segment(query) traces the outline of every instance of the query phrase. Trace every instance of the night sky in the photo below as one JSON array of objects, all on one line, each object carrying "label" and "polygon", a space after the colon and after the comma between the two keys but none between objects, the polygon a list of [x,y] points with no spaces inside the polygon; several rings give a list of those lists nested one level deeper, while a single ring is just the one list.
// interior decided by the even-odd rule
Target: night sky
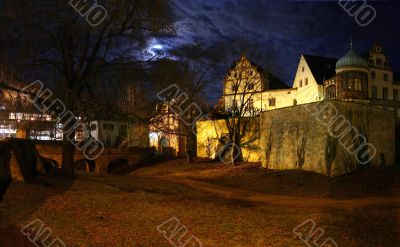
[{"label": "night sky", "polygon": [[[153,51],[162,49],[165,54],[168,50],[183,44],[204,41],[209,45],[219,42],[224,42],[228,43],[243,39],[257,43],[258,48],[270,56],[272,61],[263,62],[262,66],[265,67],[291,87],[301,54],[311,54],[339,58],[348,51],[350,39],[352,36],[355,50],[361,53],[369,50],[375,40],[382,43],[394,69],[400,72],[400,34],[399,29],[400,1],[367,1],[377,10],[377,17],[368,27],[362,27],[357,24],[354,18],[349,16],[339,5],[337,1],[282,1],[252,0],[172,0],[175,13],[176,36],[153,39],[148,50]],[[222,71],[215,79],[215,98],[220,97],[224,75]]]}]

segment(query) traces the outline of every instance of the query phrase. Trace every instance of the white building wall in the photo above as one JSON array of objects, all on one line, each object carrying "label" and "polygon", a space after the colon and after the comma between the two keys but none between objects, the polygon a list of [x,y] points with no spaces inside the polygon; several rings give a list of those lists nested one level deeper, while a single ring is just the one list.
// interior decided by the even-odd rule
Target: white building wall
[{"label": "white building wall", "polygon": [[313,75],[311,70],[306,61],[306,60],[302,54],[293,84],[293,88],[297,88],[296,99],[298,104],[305,104],[323,100],[324,98],[324,92],[323,85],[319,85]]}]

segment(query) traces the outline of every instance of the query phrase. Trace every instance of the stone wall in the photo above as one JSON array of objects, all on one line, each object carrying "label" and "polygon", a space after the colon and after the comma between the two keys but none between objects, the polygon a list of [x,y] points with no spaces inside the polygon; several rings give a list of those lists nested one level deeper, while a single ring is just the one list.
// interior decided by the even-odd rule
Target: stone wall
[{"label": "stone wall", "polygon": [[[108,172],[110,163],[120,160],[125,160],[129,165],[133,165],[137,164],[144,159],[154,154],[154,149],[149,147],[135,148],[134,147],[125,149],[119,148],[105,148],[100,156],[93,161],[88,161],[81,151],[75,150],[74,157],[74,161],[78,163],[82,162],[86,166],[85,169],[87,172],[92,171],[96,173],[104,174]],[[57,168],[61,168],[62,160],[62,145],[58,144],[48,143],[50,144],[41,143],[36,145],[37,150],[41,157],[51,160],[55,161]],[[93,170],[91,169],[90,165],[94,166]]]},{"label": "stone wall", "polygon": [[[271,169],[298,169],[317,172],[331,176],[338,176],[352,171],[363,166],[370,166],[377,167],[395,164],[395,118],[393,112],[358,103],[354,103],[338,101],[324,101],[317,103],[313,103],[271,111],[261,113],[260,140],[262,166]],[[365,136],[367,146],[361,144],[363,139],[359,136]],[[334,136],[329,135],[330,131]]]}]

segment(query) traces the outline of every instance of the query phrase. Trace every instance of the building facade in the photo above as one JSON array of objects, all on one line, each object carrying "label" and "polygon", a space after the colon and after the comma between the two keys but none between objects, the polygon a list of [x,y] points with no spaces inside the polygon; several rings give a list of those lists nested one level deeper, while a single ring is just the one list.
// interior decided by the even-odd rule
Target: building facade
[{"label": "building facade", "polygon": [[[353,48],[351,43],[350,50],[340,59],[303,54],[299,62],[292,87],[288,88],[278,79],[243,56],[230,68],[225,79],[222,99],[216,109],[223,109],[227,112],[236,106],[255,109],[257,113],[254,117],[259,118],[260,132],[255,134],[260,138],[253,141],[250,151],[245,148],[243,152],[252,154],[242,156],[249,161],[260,161],[264,167],[276,169],[301,169],[325,174],[329,176],[335,176],[347,173],[363,165],[364,161],[374,167],[392,165],[399,160],[400,130],[400,92],[399,74],[394,72],[381,44],[375,43],[370,51],[360,56]],[[202,157],[213,158],[219,152],[215,147],[221,146],[218,142],[220,137],[228,134],[226,129],[220,127],[210,130],[209,126],[216,126],[220,120],[198,121],[198,154]],[[344,121],[332,124],[336,130],[344,130],[341,137],[331,136],[332,130],[320,123],[330,118],[335,110]],[[320,109],[321,119],[315,119],[318,114],[308,111],[322,106],[333,106],[333,109]],[[356,153],[346,152],[348,147],[360,146]]]},{"label": "building facade", "polygon": [[225,78],[222,100],[223,108],[226,111],[232,108],[235,103],[238,107],[243,104],[260,112],[316,102],[326,99],[334,99],[356,101],[393,111],[396,115],[396,122],[400,125],[400,74],[393,70],[388,57],[387,57],[381,44],[375,42],[370,51],[361,56],[354,51],[352,47],[346,55],[339,59],[303,54],[300,59],[293,84],[291,88],[267,71],[249,60],[247,57],[243,56],[231,67]]},{"label": "building facade", "polygon": [[359,55],[351,48],[349,52],[337,62],[336,66],[335,75],[324,81],[325,92],[324,99],[336,99],[348,101],[355,101],[364,103],[376,107],[393,111],[396,117],[396,122],[399,123],[400,117],[400,99],[399,97],[400,85],[397,73],[393,71],[389,60],[385,54],[383,48],[379,43],[375,43],[370,51],[364,56]]}]

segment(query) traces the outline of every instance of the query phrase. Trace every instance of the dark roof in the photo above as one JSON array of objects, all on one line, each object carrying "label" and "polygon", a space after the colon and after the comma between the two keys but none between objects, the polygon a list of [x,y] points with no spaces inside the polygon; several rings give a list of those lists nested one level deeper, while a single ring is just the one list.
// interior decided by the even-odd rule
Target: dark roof
[{"label": "dark roof", "polygon": [[270,72],[269,70],[265,69],[256,63],[250,60],[251,65],[256,67],[258,72],[264,76],[265,82],[264,80],[265,86],[265,88],[268,90],[281,89],[286,89],[290,87],[287,85],[277,77]]},{"label": "dark roof", "polygon": [[265,78],[265,82],[268,90],[281,89],[286,89],[290,87],[282,81],[267,70],[265,70],[264,69],[263,74]]},{"label": "dark roof", "polygon": [[338,59],[319,56],[309,55],[303,54],[304,57],[317,83],[322,85],[324,80],[326,80],[332,78],[335,74],[336,64],[338,60]]},{"label": "dark roof", "polygon": [[231,65],[230,70],[233,70],[237,65],[241,58],[243,58],[243,57],[249,61],[251,65],[255,67],[257,70],[264,78],[265,89],[267,90],[282,89],[286,89],[290,87],[282,81],[268,70],[264,68],[248,58],[247,56],[243,55],[242,56],[242,57],[236,61]]}]

